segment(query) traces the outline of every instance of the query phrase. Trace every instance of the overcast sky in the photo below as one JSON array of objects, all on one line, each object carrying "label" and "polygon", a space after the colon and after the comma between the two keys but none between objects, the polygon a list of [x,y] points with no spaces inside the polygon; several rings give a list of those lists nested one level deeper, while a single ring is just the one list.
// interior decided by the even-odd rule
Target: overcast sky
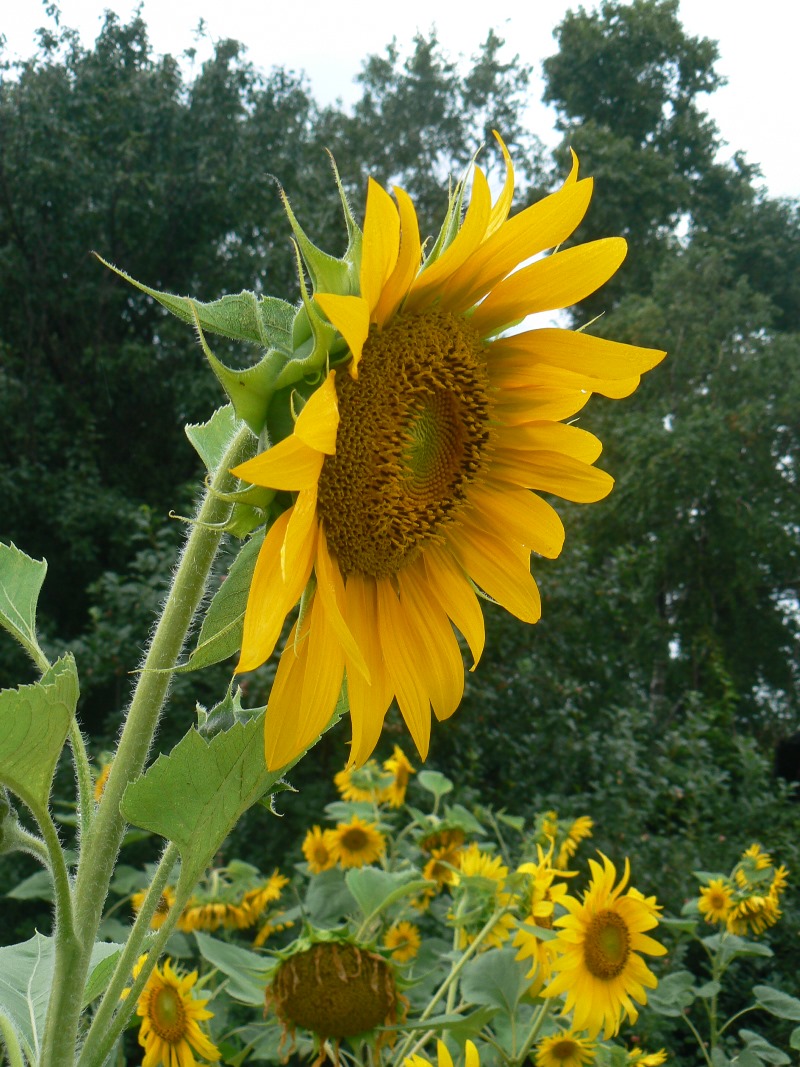
[{"label": "overcast sky", "polygon": [[[402,0],[398,3],[352,0],[198,0],[186,5],[166,0],[143,0],[143,13],[155,52],[178,55],[196,43],[193,31],[202,17],[212,40],[229,36],[245,42],[252,62],[265,69],[277,64],[307,72],[316,98],[323,103],[340,98],[346,105],[359,95],[353,81],[366,54],[382,51],[394,35],[406,51],[416,30],[426,33],[435,25],[442,46],[453,56],[473,54],[491,27],[506,39],[508,56],[518,53],[536,72],[530,118],[533,128],[546,144],[556,144],[552,114],[539,103],[541,60],[555,51],[553,29],[577,0],[495,0],[472,8],[482,13],[467,15],[464,0]],[[760,164],[768,190],[774,196],[800,196],[800,124],[797,113],[797,34],[800,18],[790,0],[761,0],[756,6],[727,0],[681,0],[681,18],[688,33],[717,39],[720,49],[719,71],[729,83],[707,100],[707,106],[731,152],[742,149],[750,162]],[[47,21],[40,0],[4,0],[0,29],[7,41],[7,53],[28,57],[34,49],[36,28]],[[90,46],[99,32],[106,7],[127,21],[138,0],[60,0],[63,24],[79,29],[85,45]],[[209,41],[199,43],[198,61],[210,53]],[[591,0],[583,0],[583,7],[595,7]]]}]

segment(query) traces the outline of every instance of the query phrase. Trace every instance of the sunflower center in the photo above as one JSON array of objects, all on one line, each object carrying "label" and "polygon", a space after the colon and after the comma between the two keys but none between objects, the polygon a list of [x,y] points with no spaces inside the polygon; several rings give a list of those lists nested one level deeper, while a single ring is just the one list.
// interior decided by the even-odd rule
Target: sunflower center
[{"label": "sunflower center", "polygon": [[564,1038],[554,1043],[548,1050],[551,1057],[560,1062],[567,1062],[573,1059],[578,1051],[575,1041],[568,1038]]},{"label": "sunflower center", "polygon": [[614,979],[623,972],[630,953],[630,937],[627,925],[620,915],[610,910],[602,910],[597,913],[590,922],[584,945],[584,960],[587,968],[596,978],[607,981]]},{"label": "sunflower center", "polygon": [[463,319],[435,309],[416,316],[399,316],[383,331],[372,330],[364,346],[357,380],[343,374],[338,376],[339,423],[335,455],[325,457],[319,481],[318,511],[341,572],[375,578],[387,577],[412,561],[426,541],[437,536],[465,503],[467,488],[483,467],[489,437],[489,390],[484,351],[478,333]]},{"label": "sunflower center", "polygon": [[169,1044],[176,1044],[184,1038],[187,1028],[187,1016],[183,1001],[178,990],[170,986],[163,986],[155,990],[151,998],[149,1015],[152,1028],[161,1039]]},{"label": "sunflower center", "polygon": [[368,837],[364,831],[357,827],[351,828],[343,832],[340,839],[341,846],[351,852],[359,852],[367,847],[368,843]]}]

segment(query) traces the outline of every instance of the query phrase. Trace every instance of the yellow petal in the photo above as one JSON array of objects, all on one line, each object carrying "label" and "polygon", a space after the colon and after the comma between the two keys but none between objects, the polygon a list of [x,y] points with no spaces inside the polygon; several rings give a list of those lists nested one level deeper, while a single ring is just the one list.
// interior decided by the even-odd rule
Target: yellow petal
[{"label": "yellow petal", "polygon": [[588,179],[579,183],[569,185],[537,202],[515,215],[496,233],[482,244],[457,273],[447,281],[442,293],[442,305],[452,310],[464,310],[474,304],[524,261],[563,242],[576,228],[585,214],[591,197],[592,181]]},{"label": "yellow petal", "polygon": [[259,553],[249,591],[244,623],[241,654],[236,673],[253,670],[269,658],[280,635],[287,614],[297,602],[310,576],[311,564],[309,559],[304,570],[295,570],[288,575],[288,581],[284,581],[281,566],[282,547],[292,511],[286,511],[276,520],[268,531]]},{"label": "yellow petal", "polygon": [[594,463],[602,451],[602,444],[596,436],[576,426],[546,420],[508,427],[501,427],[496,430],[496,440],[500,447],[525,450],[545,450],[561,452],[587,463]]},{"label": "yellow petal", "polygon": [[422,685],[426,686],[435,715],[440,721],[451,716],[458,706],[463,695],[464,683],[464,666],[460,650],[449,620],[441,606],[432,595],[427,585],[424,566],[421,559],[397,572],[396,578],[400,591],[400,601],[409,621],[409,637],[416,647],[416,653],[410,662],[411,669],[418,672]]},{"label": "yellow petal", "polygon": [[446,1045],[441,1040],[437,1040],[437,1051],[438,1067],[453,1067],[453,1062]]},{"label": "yellow petal", "polygon": [[397,209],[389,194],[371,177],[368,183],[360,272],[360,293],[368,308],[370,317],[377,306],[384,286],[397,262],[400,239],[400,221]]},{"label": "yellow petal", "polygon": [[346,617],[355,640],[362,652],[369,671],[369,682],[349,661],[345,652],[352,733],[352,743],[349,762],[360,766],[367,760],[374,750],[379,738],[385,716],[394,694],[384,663],[376,620],[378,616],[376,586],[374,581],[352,573],[347,579],[345,589]]},{"label": "yellow petal", "polygon": [[494,535],[502,538],[504,533],[519,543],[547,558],[556,558],[562,550],[565,534],[563,523],[557,513],[550,504],[526,489],[511,489],[505,486],[494,485],[488,481],[480,487],[471,487],[468,498],[480,515],[478,523]]},{"label": "yellow petal", "polygon": [[491,345],[492,358],[517,357],[532,369],[539,362],[603,379],[631,378],[643,374],[661,362],[667,353],[662,351],[625,344],[594,336],[587,333],[555,328],[542,328],[502,338]]},{"label": "yellow petal", "polygon": [[230,473],[252,484],[274,489],[293,490],[309,489],[317,484],[323,461],[323,454],[291,435],[253,458],[232,469]]},{"label": "yellow petal", "polygon": [[320,452],[330,455],[335,454],[336,438],[339,423],[338,400],[335,385],[335,371],[330,371],[324,383],[311,394],[296,421],[293,435],[308,446]]},{"label": "yellow petal", "polygon": [[493,457],[492,476],[497,479],[528,488],[550,493],[565,499],[582,503],[596,502],[609,494],[615,480],[607,473],[562,453],[550,451],[528,452],[498,447]]},{"label": "yellow petal", "polygon": [[527,565],[521,561],[519,552],[510,547],[507,542],[474,526],[470,526],[468,530],[453,527],[448,533],[448,541],[459,561],[472,580],[489,596],[512,614],[526,622],[535,623],[541,617],[541,604],[538,589]]},{"label": "yellow petal", "polygon": [[442,281],[447,278],[467,260],[484,239],[491,212],[491,195],[488,184],[482,171],[476,167],[474,171],[471,199],[462,224],[455,238],[438,259],[423,268],[413,283],[405,306],[407,310],[414,310],[441,287]]},{"label": "yellow petal", "polygon": [[498,285],[477,308],[470,322],[483,336],[533,313],[564,308],[573,305],[592,293],[608,280],[616,271],[625,257],[627,246],[623,238],[606,238],[561,251],[520,269]]},{"label": "yellow petal", "polygon": [[413,202],[406,192],[400,188],[394,187],[398,203],[401,230],[400,249],[395,269],[387,281],[372,318],[380,328],[394,315],[407,293],[420,267],[421,247],[418,222]]},{"label": "yellow petal", "polygon": [[294,505],[289,511],[290,518],[281,552],[281,574],[284,582],[291,582],[293,574],[306,573],[313,560],[317,534],[317,488],[300,491]]},{"label": "yellow petal", "polygon": [[327,623],[320,599],[315,595],[299,638],[295,625],[279,662],[265,717],[265,754],[268,770],[277,770],[293,760],[320,735],[330,721],[340,693],[344,669],[344,659],[336,634]]},{"label": "yellow petal", "polygon": [[483,615],[475,593],[464,572],[447,551],[431,545],[424,551],[424,564],[431,588],[447,614],[465,638],[472,654],[474,669],[482,653],[485,642],[485,627]]},{"label": "yellow petal", "polygon": [[518,388],[499,393],[495,401],[495,416],[499,423],[509,426],[513,426],[537,420],[559,420],[567,418],[575,414],[583,408],[591,397],[591,391],[578,386],[563,384],[554,377],[549,384],[545,376],[545,384],[529,388]]},{"label": "yellow petal", "polygon": [[514,186],[514,170],[512,160],[504,141],[497,131],[493,130],[493,134],[500,146],[506,167],[506,175],[500,195],[492,208],[486,231],[487,238],[502,226],[508,217],[513,198]]},{"label": "yellow petal", "polygon": [[378,623],[381,645],[388,673],[401,712],[422,760],[427,757],[430,738],[430,703],[426,687],[422,683],[417,672],[411,669],[411,661],[417,653],[416,644],[407,616],[389,580],[381,579],[376,582],[377,592]]},{"label": "yellow petal", "polygon": [[347,660],[369,683],[370,674],[362,654],[344,618],[343,611],[345,604],[345,585],[337,565],[333,561],[328,551],[324,528],[320,527],[316,550],[315,570],[317,579],[317,594],[320,598],[328,624],[336,633]]},{"label": "yellow petal", "polygon": [[370,321],[370,307],[362,297],[324,293],[316,293],[315,299],[328,319],[344,338],[353,356],[353,363],[350,370],[352,376],[357,378],[357,366],[361,357],[363,346],[368,336]]}]

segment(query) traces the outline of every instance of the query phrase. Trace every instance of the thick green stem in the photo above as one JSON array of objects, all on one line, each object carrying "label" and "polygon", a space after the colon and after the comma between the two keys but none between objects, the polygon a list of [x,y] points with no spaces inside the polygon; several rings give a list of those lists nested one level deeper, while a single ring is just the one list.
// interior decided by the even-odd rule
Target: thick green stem
[{"label": "thick green stem", "polygon": [[234,486],[228,470],[243,458],[252,434],[243,426],[233,439],[207,491],[189,535],[136,686],[106,787],[92,824],[83,839],[75,889],[77,941],[57,952],[56,971],[43,1042],[42,1067],[72,1067],[79,1023],[81,1000],[93,944],[126,825],[119,806],[126,786],[141,775],[168,690],[171,677],[205,588],[222,535],[220,526],[228,519],[232,505],[217,494]]},{"label": "thick green stem", "polygon": [[537,1014],[534,1016],[531,1027],[514,1061],[519,1064],[523,1064],[528,1054],[538,1036],[542,1026],[548,1015],[552,1004],[552,999],[550,998],[544,1000]]},{"label": "thick green stem", "polygon": [[[127,1012],[118,1026],[111,1026],[114,1014],[120,1007],[120,997],[136,962],[143,949],[145,940],[149,932],[150,921],[155,911],[164,888],[180,853],[176,845],[170,843],[164,852],[108,986],[93,1020],[79,1059],[79,1065],[101,1063],[127,1021]],[[168,925],[166,937],[172,929],[186,902],[176,900],[172,908],[173,913],[162,926]],[[148,947],[154,966],[159,956],[152,943]],[[136,999],[131,999],[132,1004],[136,1005]]]},{"label": "thick green stem", "polygon": [[77,722],[74,717],[70,725],[69,738],[78,785],[79,817],[80,836],[81,840],[86,836],[90,828],[94,812],[93,783],[84,741]]}]

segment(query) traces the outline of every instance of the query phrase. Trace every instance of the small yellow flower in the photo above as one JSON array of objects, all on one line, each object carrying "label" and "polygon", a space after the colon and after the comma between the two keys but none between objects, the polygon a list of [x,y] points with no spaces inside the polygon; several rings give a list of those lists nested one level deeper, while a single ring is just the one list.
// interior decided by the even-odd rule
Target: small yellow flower
[{"label": "small yellow flower", "polygon": [[545,1038],[537,1044],[535,1060],[537,1067],[583,1067],[595,1059],[595,1043],[569,1031],[555,1034]]},{"label": "small yellow flower", "polygon": [[697,906],[699,911],[709,923],[725,923],[733,906],[733,891],[726,879],[710,879],[708,885],[701,887]]},{"label": "small yellow flower", "polygon": [[393,775],[393,779],[386,791],[385,798],[390,806],[396,808],[402,807],[411,774],[417,773],[399,745],[394,745],[393,755],[384,761],[383,766],[385,770]]},{"label": "small yellow flower", "polygon": [[334,777],[334,783],[343,800],[353,802],[361,802],[377,804],[382,803],[386,796],[388,776],[382,774],[375,760],[370,760],[360,768],[347,767],[337,773]]},{"label": "small yellow flower", "polygon": [[421,945],[421,940],[419,928],[410,922],[402,920],[391,927],[386,933],[384,939],[384,946],[391,951],[391,957],[399,962],[405,962],[416,957]]},{"label": "small yellow flower", "polygon": [[[150,929],[158,929],[162,926],[175,902],[175,893],[172,887],[166,886],[161,895],[149,923]],[[131,895],[131,905],[134,913],[138,915],[146,896],[146,891],[140,891]]]},{"label": "small yellow flower", "polygon": [[423,877],[428,880],[436,882],[438,891],[446,885],[455,885],[458,881],[458,870],[461,864],[462,849],[456,847],[434,848],[432,855],[423,868]]},{"label": "small yellow flower", "polygon": [[259,887],[247,891],[243,894],[240,909],[248,915],[249,919],[245,926],[253,925],[266,909],[270,903],[277,901],[280,897],[283,889],[290,880],[276,868],[266,883]]},{"label": "small yellow flower", "polygon": [[311,873],[318,874],[333,867],[336,861],[331,851],[333,836],[333,830],[322,830],[319,825],[315,825],[312,829],[308,831],[302,845],[302,850],[308,863]]},{"label": "small yellow flower", "polygon": [[335,829],[331,832],[330,851],[332,858],[344,868],[360,867],[378,860],[385,851],[385,838],[374,823],[368,823],[354,815],[348,823],[338,823]]},{"label": "small yellow flower", "polygon": [[653,897],[647,898],[632,888],[622,893],[629,879],[629,865],[626,859],[625,874],[615,887],[616,869],[609,859],[601,854],[603,868],[594,860],[589,861],[593,877],[582,902],[567,895],[561,902],[569,913],[553,921],[561,929],[556,940],[557,956],[553,962],[555,977],[542,993],[546,997],[566,994],[565,1012],[573,1011],[573,1027],[594,1039],[602,1029],[605,1040],[617,1033],[624,1013],[634,1023],[639,1015],[632,1002],[646,1003],[645,987],[656,988],[656,979],[639,954],[660,955],[666,953],[664,947],[643,932],[656,926],[658,908]]},{"label": "small yellow flower", "polygon": [[[142,1019],[138,1039],[145,1052],[143,1067],[197,1067],[196,1055],[204,1062],[219,1060],[221,1053],[198,1025],[215,1014],[205,1008],[209,997],[195,997],[190,992],[198,978],[197,971],[184,976],[174,972],[167,958],[162,969],[156,966],[145,985],[137,1005],[137,1013]],[[134,973],[141,969],[141,962]]]},{"label": "small yellow flower", "polygon": [[632,1067],[659,1067],[668,1060],[666,1050],[662,1048],[656,1052],[652,1053],[648,1053],[642,1049],[628,1050],[628,1064]]},{"label": "small yellow flower", "polygon": [[531,995],[538,995],[542,987],[551,977],[553,960],[556,954],[555,941],[542,938],[525,926],[535,926],[545,930],[552,930],[557,904],[567,895],[567,885],[563,882],[554,883],[555,876],[564,872],[558,872],[551,866],[552,848],[547,854],[537,845],[539,857],[538,864],[526,863],[518,867],[518,872],[529,876],[522,891],[523,918],[514,938],[513,945],[519,949],[516,960],[530,959],[531,967],[526,977],[535,979],[530,990]]}]

